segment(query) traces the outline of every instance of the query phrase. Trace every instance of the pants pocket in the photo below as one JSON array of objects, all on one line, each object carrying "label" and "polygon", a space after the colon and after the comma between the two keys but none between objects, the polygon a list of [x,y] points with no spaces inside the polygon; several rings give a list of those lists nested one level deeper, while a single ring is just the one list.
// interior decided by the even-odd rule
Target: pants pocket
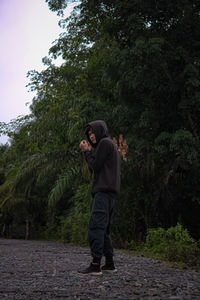
[{"label": "pants pocket", "polygon": [[101,210],[95,210],[97,211],[93,211],[90,218],[89,225],[89,229],[97,229],[97,228],[101,229],[105,229],[107,226],[108,220],[107,213],[105,211]]}]

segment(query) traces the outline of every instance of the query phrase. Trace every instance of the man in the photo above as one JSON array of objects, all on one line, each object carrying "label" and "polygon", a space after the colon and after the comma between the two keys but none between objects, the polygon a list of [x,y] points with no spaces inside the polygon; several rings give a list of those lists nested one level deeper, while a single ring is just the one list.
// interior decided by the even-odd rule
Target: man
[{"label": "man", "polygon": [[[115,200],[119,194],[120,188],[120,156],[116,145],[108,135],[108,131],[106,123],[102,120],[97,120],[87,124],[85,132],[87,136],[89,143],[85,140],[81,141],[80,146],[85,156],[89,169],[92,173],[93,177],[92,195],[94,199],[89,223],[88,234],[89,242],[91,250],[91,254],[93,259],[89,267],[78,272],[82,274],[96,274],[94,275],[102,274],[101,270],[106,271],[116,271],[113,259],[113,251],[112,242],[109,233],[110,223]],[[100,266],[103,254],[105,257],[105,264],[101,269]],[[96,148],[95,155],[92,154],[91,147]]]}]

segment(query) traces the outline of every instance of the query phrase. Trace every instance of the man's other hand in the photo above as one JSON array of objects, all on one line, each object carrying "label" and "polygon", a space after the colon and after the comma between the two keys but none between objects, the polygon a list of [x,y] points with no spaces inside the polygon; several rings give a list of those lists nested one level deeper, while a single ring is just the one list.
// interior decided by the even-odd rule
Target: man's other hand
[{"label": "man's other hand", "polygon": [[82,140],[80,143],[79,147],[81,148],[79,149],[87,150],[91,150],[91,146],[86,140]]}]

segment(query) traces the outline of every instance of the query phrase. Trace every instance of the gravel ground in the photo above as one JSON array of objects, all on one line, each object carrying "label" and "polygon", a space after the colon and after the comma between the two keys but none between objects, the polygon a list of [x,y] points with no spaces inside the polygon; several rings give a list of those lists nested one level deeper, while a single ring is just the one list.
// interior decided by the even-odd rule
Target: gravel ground
[{"label": "gravel ground", "polygon": [[82,267],[87,267],[90,262],[90,249],[82,247],[74,247],[70,245],[61,243],[42,241],[35,241],[13,240],[0,239],[0,300],[8,299],[24,300],[75,299],[83,300],[90,299],[100,299],[104,300],[109,299],[131,300],[135,299],[142,300],[160,299],[165,300],[197,299],[200,300],[200,273],[192,270],[183,270],[172,267],[158,260],[151,259],[144,257],[131,255],[116,250],[115,262],[118,272],[111,274],[104,274],[99,276],[83,275],[79,275],[76,270]]}]

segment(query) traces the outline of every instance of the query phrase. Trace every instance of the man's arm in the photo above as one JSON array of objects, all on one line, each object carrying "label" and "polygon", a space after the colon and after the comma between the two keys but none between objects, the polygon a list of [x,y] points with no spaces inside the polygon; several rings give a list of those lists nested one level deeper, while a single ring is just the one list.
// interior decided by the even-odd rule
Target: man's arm
[{"label": "man's arm", "polygon": [[91,169],[95,172],[97,172],[100,170],[104,163],[108,155],[111,151],[112,144],[111,144],[104,140],[102,140],[99,145],[95,156],[92,155],[91,151],[84,151],[84,154],[89,167]]}]

